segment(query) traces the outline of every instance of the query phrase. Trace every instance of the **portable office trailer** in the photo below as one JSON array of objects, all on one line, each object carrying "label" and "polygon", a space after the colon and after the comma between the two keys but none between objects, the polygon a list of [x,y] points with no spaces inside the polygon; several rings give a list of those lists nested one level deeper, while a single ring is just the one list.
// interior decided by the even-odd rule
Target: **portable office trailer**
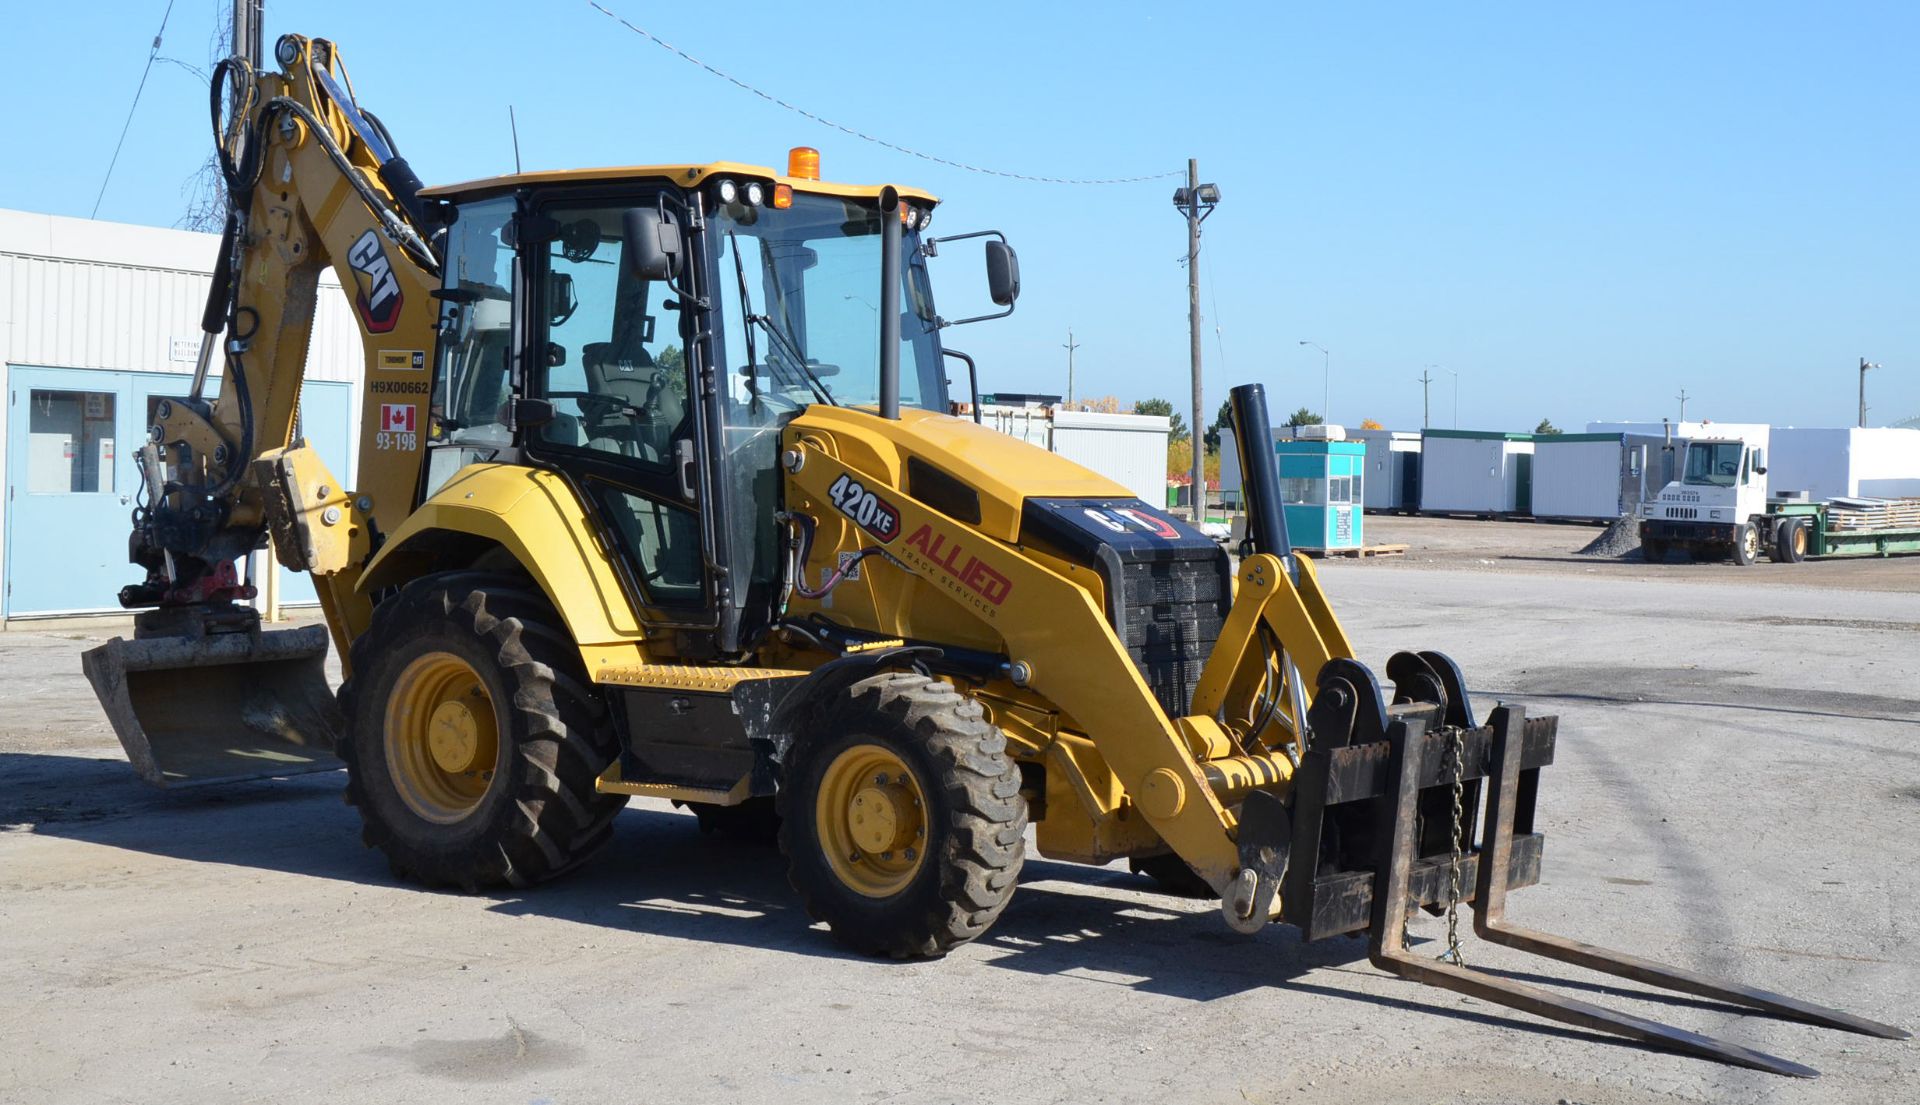
[{"label": "portable office trailer", "polygon": [[1774,493],[1801,491],[1817,502],[1840,498],[1895,498],[1920,497],[1920,430],[1900,428],[1847,428],[1831,429],[1778,428],[1773,431],[1767,463],[1770,490]]},{"label": "portable office trailer", "polygon": [[1618,433],[1542,435],[1536,437],[1532,469],[1532,515],[1542,518],[1612,521],[1633,512],[1649,492],[1655,492],[1673,477],[1673,454],[1665,450],[1666,439],[1659,436]]},{"label": "portable office trailer", "polygon": [[1419,505],[1419,479],[1421,456],[1421,435],[1416,432],[1364,429],[1350,432],[1349,437],[1365,444],[1365,509],[1369,511],[1416,511]]},{"label": "portable office trailer", "polygon": [[1098,413],[1029,405],[982,404],[982,424],[1070,459],[1127,487],[1141,499],[1156,506],[1164,504],[1166,496],[1167,449],[1171,420],[1164,416]]},{"label": "portable office trailer", "polygon": [[1338,440],[1283,439],[1275,445],[1281,482],[1281,496],[1289,540],[1294,547],[1311,550],[1357,548],[1363,544],[1363,512],[1365,472],[1365,444]]},{"label": "portable office trailer", "polygon": [[1420,472],[1419,508],[1423,513],[1496,514],[1531,514],[1531,469],[1535,439],[1532,434],[1430,429],[1423,432]]}]

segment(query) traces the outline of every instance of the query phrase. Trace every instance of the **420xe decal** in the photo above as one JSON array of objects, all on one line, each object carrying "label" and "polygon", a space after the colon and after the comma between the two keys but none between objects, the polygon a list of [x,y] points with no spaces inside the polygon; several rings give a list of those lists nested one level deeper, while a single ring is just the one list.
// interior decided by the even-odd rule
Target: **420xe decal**
[{"label": "420xe decal", "polygon": [[830,487],[828,494],[835,507],[865,530],[883,542],[890,542],[899,534],[901,522],[897,509],[846,474],[841,474]]}]

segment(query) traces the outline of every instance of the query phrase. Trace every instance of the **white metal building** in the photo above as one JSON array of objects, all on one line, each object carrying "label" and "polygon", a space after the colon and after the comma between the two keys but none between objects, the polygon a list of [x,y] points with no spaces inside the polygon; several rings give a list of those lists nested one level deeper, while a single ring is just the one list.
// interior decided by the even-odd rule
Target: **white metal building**
[{"label": "white metal building", "polygon": [[[126,560],[129,519],[137,480],[133,458],[160,399],[184,394],[200,345],[199,325],[219,236],[0,209],[0,355],[8,397],[6,420],[0,422],[0,473],[7,491],[0,505],[0,579],[5,581],[0,617],[17,618],[118,610],[116,592],[140,574]],[[363,355],[358,330],[344,297],[330,276],[323,278],[301,408],[305,434],[341,478],[352,481]],[[283,601],[298,602],[313,595],[308,580],[288,574],[283,580]]]}]

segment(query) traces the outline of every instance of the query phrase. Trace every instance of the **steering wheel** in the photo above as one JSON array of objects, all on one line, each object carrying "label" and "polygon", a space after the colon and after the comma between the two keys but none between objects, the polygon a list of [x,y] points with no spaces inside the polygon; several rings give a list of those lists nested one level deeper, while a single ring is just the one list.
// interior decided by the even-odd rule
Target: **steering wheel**
[{"label": "steering wheel", "polygon": [[[585,407],[596,407],[607,413],[620,413],[636,418],[652,417],[646,409],[634,405],[621,398],[603,393],[583,391],[565,391],[551,390],[547,392],[547,398],[562,398],[577,400]],[[605,417],[602,413],[585,412],[591,418]]]}]

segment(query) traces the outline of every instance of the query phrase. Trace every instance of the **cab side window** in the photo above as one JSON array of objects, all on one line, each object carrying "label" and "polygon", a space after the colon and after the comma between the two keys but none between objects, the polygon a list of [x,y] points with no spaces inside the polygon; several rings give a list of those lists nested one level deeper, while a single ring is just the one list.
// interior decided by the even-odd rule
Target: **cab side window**
[{"label": "cab side window", "polygon": [[673,464],[673,442],[692,433],[687,423],[688,365],[678,339],[678,316],[663,307],[670,291],[663,284],[637,279],[622,265],[621,206],[547,211],[561,224],[560,237],[549,246],[543,308],[547,329],[544,351],[545,395],[555,406],[556,417],[539,430],[546,444],[604,452],[663,472]]},{"label": "cab side window", "polygon": [[510,391],[513,253],[505,243],[505,230],[515,208],[510,198],[466,205],[448,235],[443,293],[442,333],[427,427],[429,451],[429,495],[465,464],[488,460],[511,443],[512,435],[506,422]]}]

